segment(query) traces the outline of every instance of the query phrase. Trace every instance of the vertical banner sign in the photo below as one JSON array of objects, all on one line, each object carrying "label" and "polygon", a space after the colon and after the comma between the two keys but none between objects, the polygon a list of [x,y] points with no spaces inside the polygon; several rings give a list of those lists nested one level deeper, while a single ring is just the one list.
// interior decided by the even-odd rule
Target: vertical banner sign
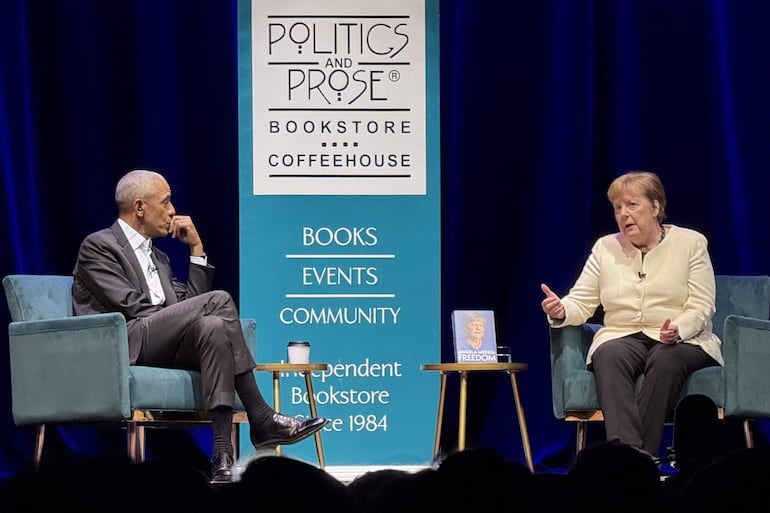
[{"label": "vertical banner sign", "polygon": [[[440,181],[438,0],[238,0],[239,104],[240,304],[242,316],[257,319],[257,362],[264,363],[285,362],[289,340],[310,341],[310,362],[329,364],[328,371],[313,374],[318,415],[331,419],[321,436],[328,468],[428,465],[431,461],[438,399],[438,376],[420,371],[421,364],[440,361]],[[303,377],[289,372],[280,378],[280,411],[294,415],[310,415]],[[316,462],[313,438],[282,448],[284,454]],[[271,373],[258,372],[259,385],[266,398],[272,398]],[[241,438],[243,454],[253,451],[246,432]]]}]

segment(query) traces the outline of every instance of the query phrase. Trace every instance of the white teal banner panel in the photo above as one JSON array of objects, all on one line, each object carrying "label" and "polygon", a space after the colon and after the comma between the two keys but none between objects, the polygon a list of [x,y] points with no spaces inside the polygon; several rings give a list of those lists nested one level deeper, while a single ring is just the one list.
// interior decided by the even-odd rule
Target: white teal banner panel
[{"label": "white teal banner panel", "polygon": [[[431,461],[438,397],[438,376],[420,371],[420,364],[440,362],[440,196],[438,0],[239,0],[239,86],[240,314],[257,319],[257,359],[259,363],[286,362],[288,341],[305,339],[311,343],[310,361],[328,363],[330,368],[313,379],[319,415],[333,419],[322,434],[327,466],[424,465]],[[291,374],[281,378],[281,410],[289,414],[309,415],[303,377]],[[313,438],[282,449],[285,453],[315,462]],[[270,373],[259,373],[260,388],[269,401],[272,397]],[[251,450],[247,434],[242,437],[242,454]]]}]

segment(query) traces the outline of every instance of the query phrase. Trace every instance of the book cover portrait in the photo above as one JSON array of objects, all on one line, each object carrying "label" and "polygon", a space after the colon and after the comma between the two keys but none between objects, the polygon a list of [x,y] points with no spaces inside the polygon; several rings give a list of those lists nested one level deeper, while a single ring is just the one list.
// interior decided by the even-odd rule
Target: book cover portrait
[{"label": "book cover portrait", "polygon": [[496,338],[494,316],[494,312],[490,310],[453,310],[452,315],[452,322],[456,361],[458,363],[497,363]]}]

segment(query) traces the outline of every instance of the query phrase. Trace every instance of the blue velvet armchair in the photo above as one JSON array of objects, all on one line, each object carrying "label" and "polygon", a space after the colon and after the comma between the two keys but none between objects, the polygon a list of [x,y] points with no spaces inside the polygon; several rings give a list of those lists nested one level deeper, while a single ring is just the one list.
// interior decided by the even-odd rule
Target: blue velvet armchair
[{"label": "blue velvet armchair", "polygon": [[[735,418],[743,421],[744,436],[748,447],[753,447],[751,420],[770,417],[770,319],[770,276],[736,276],[718,275],[716,279],[716,313],[713,319],[713,329],[723,342],[722,351],[725,362],[724,367],[710,367],[696,371],[687,380],[681,396],[701,393],[715,402],[722,418]],[[580,326],[549,328],[553,411],[556,418],[577,423],[576,451],[580,451],[585,447],[587,422],[604,420],[599,407],[593,373],[585,368],[586,355],[594,334],[600,325],[587,323]]]},{"label": "blue velvet armchair", "polygon": [[[209,422],[201,397],[200,374],[194,371],[129,365],[126,324],[120,313],[73,316],[71,295],[72,277],[52,275],[9,275],[2,280],[12,321],[8,327],[13,418],[16,425],[36,425],[38,429],[34,455],[35,465],[41,461],[46,424],[118,421],[127,427],[127,454],[132,461],[144,461],[145,427],[186,427]],[[254,353],[256,340],[256,322],[252,319],[241,319],[246,342]],[[238,424],[247,421],[240,402],[236,402],[233,435],[234,448],[238,449]]]}]

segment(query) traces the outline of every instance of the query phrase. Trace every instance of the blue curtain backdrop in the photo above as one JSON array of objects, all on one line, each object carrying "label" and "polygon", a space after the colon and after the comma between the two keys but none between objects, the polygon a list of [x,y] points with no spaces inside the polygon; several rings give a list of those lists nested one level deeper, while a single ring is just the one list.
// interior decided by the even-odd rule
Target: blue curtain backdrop
[{"label": "blue curtain backdrop", "polygon": [[[595,238],[616,228],[604,191],[614,176],[631,168],[657,171],[668,189],[670,222],[699,229],[708,236],[715,269],[718,274],[770,274],[770,247],[766,222],[770,128],[770,73],[767,66],[767,25],[770,3],[741,0],[540,0],[441,1],[442,228],[443,250],[442,316],[446,319],[441,355],[452,359],[450,311],[455,308],[495,309],[499,337],[512,346],[513,359],[530,364],[519,380],[538,471],[566,465],[573,449],[574,427],[555,420],[551,408],[547,328],[540,307],[542,280],[562,295],[573,283]],[[79,243],[86,234],[110,224],[116,215],[112,195],[118,176],[137,166],[156,169],[168,176],[178,210],[193,216],[217,269],[216,284],[238,296],[237,109],[235,0],[5,1],[0,2],[0,236],[0,273],[71,273]],[[489,375],[470,381],[469,444],[494,447],[512,459],[524,461],[507,377]],[[13,426],[11,413],[6,329],[0,342],[0,477],[12,475],[32,460],[33,431]],[[48,460],[122,452],[122,432],[62,428],[48,432]],[[172,453],[204,465],[209,452],[207,431],[154,432],[147,435],[151,454]],[[456,407],[446,409],[445,444],[456,442]],[[158,242],[175,257],[184,261],[182,248],[167,240]],[[0,309],[0,325],[8,325],[6,307]]]}]

